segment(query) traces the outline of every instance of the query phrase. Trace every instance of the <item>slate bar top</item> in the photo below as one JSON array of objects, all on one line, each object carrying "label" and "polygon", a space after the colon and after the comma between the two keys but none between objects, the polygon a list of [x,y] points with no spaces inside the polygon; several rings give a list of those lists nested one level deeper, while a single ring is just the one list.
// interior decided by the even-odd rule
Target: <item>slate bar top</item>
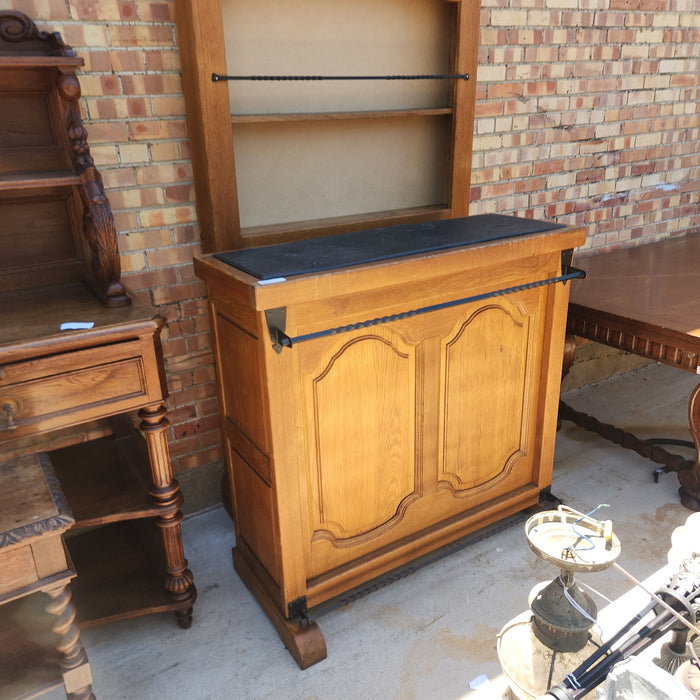
[{"label": "slate bar top", "polygon": [[563,228],[562,224],[497,214],[484,214],[460,218],[399,225],[274,245],[249,248],[213,254],[213,257],[260,280],[264,280],[325,271],[488,242]]}]

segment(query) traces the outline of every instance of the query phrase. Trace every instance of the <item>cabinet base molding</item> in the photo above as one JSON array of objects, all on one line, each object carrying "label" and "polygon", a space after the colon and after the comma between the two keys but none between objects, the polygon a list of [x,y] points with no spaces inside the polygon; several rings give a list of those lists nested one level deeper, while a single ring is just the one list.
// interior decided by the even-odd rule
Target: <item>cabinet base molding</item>
[{"label": "cabinet base molding", "polygon": [[234,546],[232,550],[234,568],[246,586],[253,595],[275,628],[289,652],[302,670],[311,666],[327,657],[327,650],[325,640],[320,629],[315,621],[308,620],[302,621],[297,619],[289,620],[284,617],[277,606],[273,602],[256,576]]}]

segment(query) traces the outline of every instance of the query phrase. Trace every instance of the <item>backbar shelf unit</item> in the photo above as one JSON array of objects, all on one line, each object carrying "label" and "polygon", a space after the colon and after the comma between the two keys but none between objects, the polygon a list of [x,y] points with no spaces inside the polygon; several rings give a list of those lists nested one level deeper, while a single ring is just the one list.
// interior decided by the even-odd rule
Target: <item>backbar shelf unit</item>
[{"label": "backbar shelf unit", "polygon": [[[282,5],[271,0],[203,0],[197,3],[175,0],[203,251],[213,252],[367,229],[388,225],[460,217],[468,214],[480,4],[474,1],[428,0],[363,2],[349,0],[333,3],[310,0]],[[289,76],[321,78],[289,80]],[[240,79],[263,75],[265,80]]]}]

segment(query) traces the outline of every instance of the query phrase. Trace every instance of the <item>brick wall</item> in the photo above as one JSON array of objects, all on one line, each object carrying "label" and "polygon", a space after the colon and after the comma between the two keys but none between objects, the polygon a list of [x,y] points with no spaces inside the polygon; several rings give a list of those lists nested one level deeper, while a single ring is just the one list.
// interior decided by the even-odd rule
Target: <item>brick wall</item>
[{"label": "brick wall", "polygon": [[[588,249],[629,243],[700,229],[700,57],[700,0],[487,0],[483,0],[472,184],[472,213],[496,212],[549,218],[588,226]],[[125,282],[159,307],[169,322],[163,338],[170,395],[171,451],[177,476],[194,491],[217,470],[221,457],[214,380],[203,286],[193,275],[191,260],[199,241],[172,0],[5,0],[3,7],[24,11],[43,28],[58,31],[86,62],[81,76],[84,116],[93,155],[102,174],[116,218]],[[210,487],[203,501],[215,497]]]},{"label": "brick wall", "polygon": [[471,213],[502,211],[588,226],[587,248],[611,247],[700,229],[700,2],[693,0],[482,0],[481,32],[471,201]]}]

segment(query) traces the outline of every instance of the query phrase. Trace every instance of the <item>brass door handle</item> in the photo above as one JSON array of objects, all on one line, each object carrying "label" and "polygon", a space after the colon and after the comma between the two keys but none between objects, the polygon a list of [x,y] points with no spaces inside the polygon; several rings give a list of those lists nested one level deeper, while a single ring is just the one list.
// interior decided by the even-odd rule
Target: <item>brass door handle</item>
[{"label": "brass door handle", "polygon": [[5,425],[3,426],[3,430],[14,431],[17,427],[15,420],[20,414],[22,410],[22,405],[18,400],[11,398],[0,398],[0,404],[5,420]]}]

